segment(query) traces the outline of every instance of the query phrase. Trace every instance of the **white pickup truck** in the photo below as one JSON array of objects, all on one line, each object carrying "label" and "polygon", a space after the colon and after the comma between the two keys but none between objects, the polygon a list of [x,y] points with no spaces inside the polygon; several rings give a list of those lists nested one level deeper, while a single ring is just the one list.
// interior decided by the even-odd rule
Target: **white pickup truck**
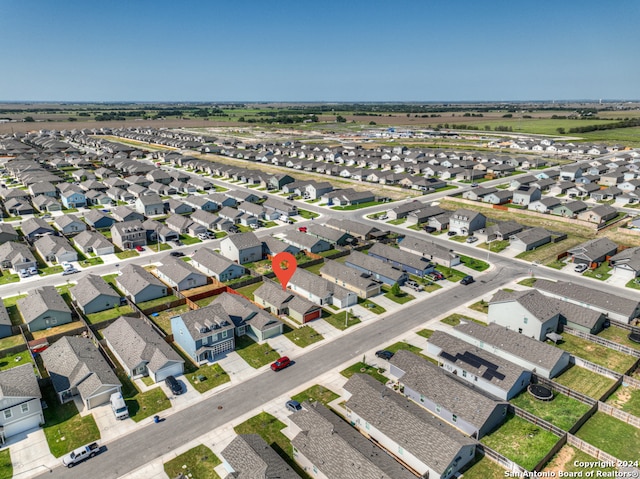
[{"label": "white pickup truck", "polygon": [[91,443],[76,449],[70,453],[64,456],[62,460],[63,464],[69,468],[74,466],[85,460],[93,457],[101,452],[101,449],[97,442]]}]

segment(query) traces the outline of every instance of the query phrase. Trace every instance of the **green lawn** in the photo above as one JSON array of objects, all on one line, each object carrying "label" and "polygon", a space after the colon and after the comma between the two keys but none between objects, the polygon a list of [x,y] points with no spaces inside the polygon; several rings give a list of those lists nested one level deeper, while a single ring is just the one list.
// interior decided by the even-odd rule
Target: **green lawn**
[{"label": "green lawn", "polygon": [[292,395],[292,399],[297,401],[300,403],[307,401],[311,402],[318,401],[326,406],[331,402],[340,397],[339,395],[327,388],[323,386],[319,385],[315,385],[293,396]]},{"label": "green lawn", "polygon": [[423,329],[415,333],[418,334],[418,335],[427,339],[429,339],[435,331],[428,329]]},{"label": "green lawn", "polygon": [[639,429],[598,411],[577,431],[576,436],[583,440],[623,461],[637,461],[640,456],[640,429]]},{"label": "green lawn", "polygon": [[405,218],[401,218],[393,220],[387,221],[388,224],[395,225],[399,225],[405,223],[407,220],[406,216]]},{"label": "green lawn", "polygon": [[103,258],[99,257],[91,257],[83,260],[79,261],[79,265],[84,268],[104,264]]},{"label": "green lawn", "polygon": [[341,375],[347,378],[349,378],[355,374],[360,373],[369,375],[383,384],[385,384],[390,380],[379,373],[377,367],[373,366],[369,366],[362,362],[358,362],[340,372]]},{"label": "green lawn", "polygon": [[172,334],[170,318],[181,314],[190,310],[189,306],[185,304],[166,310],[157,313],[157,316],[151,316],[150,319],[167,334]]},{"label": "green lawn", "polygon": [[631,414],[637,417],[640,417],[640,390],[626,386],[620,386],[605,402],[613,406]]},{"label": "green lawn", "polygon": [[86,316],[88,324],[96,324],[108,320],[112,319],[117,318],[124,315],[131,315],[133,312],[133,308],[129,305],[122,306],[118,306],[104,311],[88,314]]},{"label": "green lawn", "polygon": [[467,267],[476,271],[480,272],[484,271],[489,268],[489,264],[487,262],[474,258],[462,255],[460,255],[460,259],[462,263]]},{"label": "green lawn", "polygon": [[573,366],[554,379],[554,381],[595,399],[599,400],[606,391],[613,386],[615,382],[613,379],[606,377],[577,366]]},{"label": "green lawn", "polygon": [[517,283],[518,284],[529,287],[533,287],[534,286],[537,279],[533,277],[529,278],[526,278],[522,280]]},{"label": "green lawn", "polygon": [[41,391],[48,407],[43,410],[45,420],[45,424],[43,428],[49,448],[54,457],[59,457],[79,447],[100,439],[100,433],[92,414],[81,417],[73,401],[62,404],[57,400],[57,396],[52,386],[44,386]]},{"label": "green lawn", "polygon": [[498,253],[509,247],[511,241],[507,240],[494,240],[489,243],[485,243],[478,246],[478,248],[484,249],[489,251],[493,253]]},{"label": "green lawn", "polygon": [[167,296],[144,302],[137,303],[138,308],[143,311],[163,304],[170,303],[174,301],[178,300],[178,297],[172,294],[172,295]]},{"label": "green lawn", "polygon": [[429,357],[422,353],[422,349],[409,343],[405,341],[400,341],[383,348],[395,354],[400,350],[406,350],[423,358],[435,364],[438,362],[433,359]]},{"label": "green lawn", "polygon": [[640,290],[640,278],[635,278],[630,280],[626,283],[625,287],[629,288],[634,289]]},{"label": "green lawn", "polygon": [[281,431],[287,426],[273,416],[265,412],[262,412],[233,428],[236,434],[257,434],[281,456],[302,478],[306,479],[310,477],[303,471],[302,471],[293,458],[293,450],[289,440]]},{"label": "green lawn", "polygon": [[322,335],[309,326],[305,325],[299,328],[293,329],[286,324],[284,327],[284,335],[296,345],[303,348],[312,344],[320,341],[324,339]]},{"label": "green lawn", "polygon": [[403,291],[398,295],[394,295],[389,287],[385,285],[382,288],[385,297],[399,304],[404,304],[416,298],[415,297]]},{"label": "green lawn", "polygon": [[180,235],[179,238],[184,244],[185,245],[190,245],[197,244],[202,242],[200,239],[186,235]]},{"label": "green lawn", "polygon": [[262,344],[257,343],[249,337],[245,335],[236,338],[236,351],[252,368],[258,368],[271,363],[278,359],[281,356],[272,348],[266,342]]},{"label": "green lawn", "polygon": [[617,372],[622,373],[626,372],[636,361],[634,357],[608,348],[584,339],[566,333],[562,335],[563,339],[557,343],[557,347],[569,352],[577,356],[595,363]]},{"label": "green lawn", "polygon": [[554,393],[554,398],[550,401],[541,401],[536,399],[525,390],[516,397],[511,400],[511,403],[545,420],[566,431],[568,431],[591,407],[577,400],[560,393]]},{"label": "green lawn", "polygon": [[27,296],[25,293],[21,295],[15,296],[3,299],[3,303],[9,315],[12,325],[19,325],[24,323],[17,307],[17,301]]},{"label": "green lawn", "polygon": [[0,370],[6,370],[25,364],[32,364],[31,355],[28,350],[18,352],[0,357]]},{"label": "green lawn", "polygon": [[127,250],[120,252],[116,253],[116,257],[122,260],[140,256],[139,255],[139,253],[135,250]]},{"label": "green lawn", "polygon": [[483,455],[477,454],[475,460],[470,463],[461,471],[465,479],[497,479],[505,476],[506,470],[501,467],[493,461]]},{"label": "green lawn", "polygon": [[229,382],[230,380],[228,373],[217,363],[201,365],[197,370],[184,375],[184,376],[198,392],[203,393],[220,385]]},{"label": "green lawn", "polygon": [[158,413],[171,407],[171,403],[161,388],[157,387],[150,389],[145,392],[140,392],[135,385],[127,376],[122,369],[117,369],[116,373],[122,385],[122,394],[128,409],[130,418],[135,422],[139,422]]},{"label": "green lawn", "polygon": [[437,265],[435,269],[443,274],[447,280],[454,282],[458,282],[464,278],[466,274],[458,270],[441,265]]},{"label": "green lawn", "polygon": [[8,271],[3,269],[0,273],[0,285],[18,282],[20,281],[19,275],[17,274],[12,274]]},{"label": "green lawn", "polygon": [[[345,311],[333,314],[324,309],[322,311],[322,318],[337,329],[344,330],[349,327],[361,322],[359,318],[355,317],[351,314],[349,314],[347,319],[347,312]],[[347,325],[345,325],[345,321],[348,321]]]},{"label": "green lawn", "polygon": [[461,320],[469,322],[473,322],[481,325],[486,326],[486,323],[470,317],[456,313],[453,313],[439,321],[451,326],[456,326],[460,324]]},{"label": "green lawn", "polygon": [[364,299],[359,297],[358,300],[358,304],[363,305],[361,306],[372,312],[375,314],[381,314],[387,311],[386,310],[386,309],[380,306],[369,299]]},{"label": "green lawn", "polygon": [[469,310],[470,309],[486,314],[488,314],[489,304],[487,301],[481,300],[469,306]]},{"label": "green lawn", "polygon": [[589,269],[583,273],[583,277],[584,276],[597,279],[603,281],[611,277],[610,271],[614,269],[609,266],[608,262],[603,262],[600,266],[593,270]]},{"label": "green lawn", "polygon": [[47,267],[39,269],[39,272],[41,276],[46,276],[54,274],[62,273],[63,271],[63,267],[59,265],[54,265],[56,266]]},{"label": "green lawn", "polygon": [[20,345],[24,344],[24,337],[20,334],[10,336],[0,339],[0,351]]},{"label": "green lawn", "polygon": [[628,336],[630,332],[629,331],[611,324],[608,328],[603,329],[597,336],[606,339],[610,340],[617,343],[631,348],[640,350],[640,344],[634,342],[629,339]]},{"label": "green lawn", "polygon": [[254,295],[252,294],[264,283],[262,281],[240,288],[234,288],[237,292],[243,295],[252,300],[254,299]]},{"label": "green lawn", "polygon": [[555,269],[560,270],[566,266],[565,262],[561,260],[555,260],[545,264],[545,266]]},{"label": "green lawn", "polygon": [[172,248],[169,244],[155,241],[156,242],[149,242],[147,245],[148,249],[155,252],[158,252],[158,247],[160,251],[171,250]]},{"label": "green lawn", "polygon": [[[576,448],[567,444],[568,445],[563,446],[557,454],[552,457],[543,470],[544,471],[557,471],[561,470],[570,473],[579,473],[584,474],[585,468],[579,465],[581,463],[596,462],[596,458],[595,458]],[[613,468],[589,468],[592,470],[603,472],[612,472],[616,470]],[[583,477],[582,475],[572,477]]]},{"label": "green lawn", "polygon": [[164,464],[164,471],[170,478],[174,478],[181,474],[183,474],[190,478],[205,479],[221,479],[213,469],[222,462],[210,449],[203,445],[198,445]]},{"label": "green lawn", "polygon": [[0,479],[12,479],[13,475],[13,468],[10,455],[10,449],[8,448],[0,451]]},{"label": "green lawn", "polygon": [[481,439],[481,442],[514,461],[526,469],[531,470],[551,449],[560,440],[557,436],[534,425],[514,415],[509,415],[508,419],[500,427]]},{"label": "green lawn", "polygon": [[310,220],[308,219],[316,218],[320,216],[319,214],[314,212],[302,209],[298,209],[298,215],[305,219]]},{"label": "green lawn", "polygon": [[215,296],[211,296],[195,301],[195,302],[200,308],[205,307],[212,303],[219,295],[213,295]]},{"label": "green lawn", "polygon": [[313,265],[306,267],[307,266],[302,266],[305,270],[316,275],[320,275],[320,270],[324,265],[324,263],[319,263],[314,265]]}]

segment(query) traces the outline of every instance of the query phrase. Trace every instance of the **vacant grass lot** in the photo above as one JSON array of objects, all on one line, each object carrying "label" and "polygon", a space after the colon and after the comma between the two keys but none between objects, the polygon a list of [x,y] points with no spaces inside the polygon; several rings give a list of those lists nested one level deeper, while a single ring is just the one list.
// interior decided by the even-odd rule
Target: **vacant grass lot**
[{"label": "vacant grass lot", "polygon": [[[589,237],[573,235],[569,234],[566,239],[555,243],[548,243],[533,250],[523,252],[517,255],[516,258],[532,262],[536,261],[542,264],[546,264],[551,263],[556,260],[559,255],[572,248],[592,238]],[[556,227],[562,228],[564,224],[555,224]]]},{"label": "vacant grass lot", "polygon": [[236,351],[252,368],[258,368],[271,363],[278,359],[281,356],[267,343],[259,344],[249,337],[245,335],[236,338]]},{"label": "vacant grass lot", "polygon": [[48,407],[43,410],[45,420],[45,424],[43,428],[49,448],[54,457],[59,457],[81,446],[100,439],[100,433],[92,414],[81,417],[73,401],[60,405],[52,386],[46,386],[42,388],[43,395]]},{"label": "vacant grass lot", "polygon": [[637,461],[640,456],[640,429],[634,427],[610,416],[603,413],[597,412],[577,431],[576,436],[583,440],[623,461]]},{"label": "vacant grass lot", "polygon": [[605,402],[611,405],[640,418],[640,390],[630,387],[620,386]]},{"label": "vacant grass lot", "polygon": [[319,385],[315,385],[293,396],[292,395],[292,399],[297,401],[300,403],[307,401],[311,402],[318,401],[326,406],[331,402],[340,397],[339,395],[327,388],[323,386]]},{"label": "vacant grass lot", "polygon": [[620,373],[624,373],[634,364],[636,360],[633,356],[627,355],[573,335],[565,333],[562,340],[557,343],[557,347],[569,352],[574,355],[605,367],[609,369]]},{"label": "vacant grass lot", "polygon": [[555,382],[566,386],[576,391],[595,399],[599,400],[606,391],[614,385],[614,380],[578,366],[573,366],[554,379]]},{"label": "vacant grass lot", "polygon": [[525,390],[516,397],[511,400],[511,403],[545,420],[566,431],[568,431],[591,407],[577,400],[556,392],[552,401],[541,401],[536,399]]},{"label": "vacant grass lot", "polygon": [[281,456],[289,465],[293,469],[304,479],[310,477],[303,471],[302,471],[293,458],[293,451],[289,440],[281,431],[287,426],[273,416],[264,412],[262,412],[233,428],[236,434],[257,434]]},{"label": "vacant grass lot", "polygon": [[309,326],[305,325],[299,328],[293,329],[285,324],[284,329],[284,335],[296,345],[303,348],[320,341],[324,339],[322,335]]},{"label": "vacant grass lot", "polygon": [[171,478],[177,477],[181,474],[191,477],[201,479],[220,479],[219,475],[214,471],[215,467],[222,463],[220,460],[210,449],[203,445],[198,445],[168,462],[164,464],[164,472]]},{"label": "vacant grass lot", "polygon": [[481,442],[514,461],[526,469],[531,470],[551,449],[557,442],[559,438],[553,434],[538,427],[516,416],[510,415],[503,425],[488,435],[482,438]]},{"label": "vacant grass lot", "polygon": [[340,374],[347,378],[349,378],[355,374],[360,373],[369,375],[383,384],[387,384],[388,378],[379,373],[377,367],[373,366],[369,366],[362,362],[358,362],[340,372]]}]

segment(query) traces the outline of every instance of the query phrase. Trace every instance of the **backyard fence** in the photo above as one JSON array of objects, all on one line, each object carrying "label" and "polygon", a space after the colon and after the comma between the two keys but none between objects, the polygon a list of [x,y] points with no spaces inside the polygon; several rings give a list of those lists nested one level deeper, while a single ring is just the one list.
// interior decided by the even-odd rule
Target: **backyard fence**
[{"label": "backyard fence", "polygon": [[623,378],[623,385],[631,387],[635,389],[640,389],[640,380],[637,379],[633,377],[626,375]]},{"label": "backyard fence", "polygon": [[536,382],[544,386],[550,387],[554,392],[558,392],[570,397],[590,406],[593,406],[597,404],[596,400],[588,396],[574,390],[568,387],[548,379],[538,376],[534,376]]},{"label": "backyard fence", "polygon": [[640,358],[640,350],[635,349],[622,345],[610,340],[594,335],[565,326],[563,331],[575,336],[589,341],[619,352],[638,358]]},{"label": "backyard fence", "polygon": [[481,443],[477,444],[477,450],[484,455],[498,464],[509,471],[520,473],[524,477],[525,473],[529,472],[528,470],[494,450],[487,446]]},{"label": "backyard fence", "polygon": [[617,463],[618,459],[610,454],[609,454],[594,446],[580,439],[572,434],[567,434],[567,444],[571,445],[593,457],[599,461]]},{"label": "backyard fence", "polygon": [[560,437],[566,434],[566,431],[537,416],[536,416],[521,408],[512,404],[509,404],[509,410],[519,417],[539,427],[544,430],[548,431]]},{"label": "backyard fence", "polygon": [[633,426],[640,429],[640,418],[633,415],[608,404],[602,402],[598,402],[598,411],[613,417],[623,422]]},{"label": "backyard fence", "polygon": [[623,375],[620,373],[611,370],[605,367],[591,362],[577,356],[571,355],[571,357],[575,365],[591,371],[596,373],[610,378],[616,380],[620,379]]}]

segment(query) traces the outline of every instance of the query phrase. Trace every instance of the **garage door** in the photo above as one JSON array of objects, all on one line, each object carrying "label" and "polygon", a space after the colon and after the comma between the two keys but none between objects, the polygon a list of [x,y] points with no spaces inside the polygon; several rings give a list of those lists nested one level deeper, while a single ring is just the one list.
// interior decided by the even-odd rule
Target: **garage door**
[{"label": "garage door", "polygon": [[118,389],[114,388],[87,399],[86,401],[88,410],[89,409],[96,407],[110,401],[110,397],[112,393],[118,392]]},{"label": "garage door", "polygon": [[315,319],[317,319],[321,317],[321,310],[320,310],[307,314],[304,318],[304,323],[306,323]]},{"label": "garage door", "polygon": [[7,438],[25,431],[35,428],[39,427],[40,423],[40,414],[34,414],[34,415],[24,418],[14,423],[8,424],[4,426],[4,433],[6,438]]},{"label": "garage door", "polygon": [[183,374],[183,363],[175,363],[168,366],[157,371],[155,377],[155,382],[161,382],[167,377],[171,375],[178,376]]}]

